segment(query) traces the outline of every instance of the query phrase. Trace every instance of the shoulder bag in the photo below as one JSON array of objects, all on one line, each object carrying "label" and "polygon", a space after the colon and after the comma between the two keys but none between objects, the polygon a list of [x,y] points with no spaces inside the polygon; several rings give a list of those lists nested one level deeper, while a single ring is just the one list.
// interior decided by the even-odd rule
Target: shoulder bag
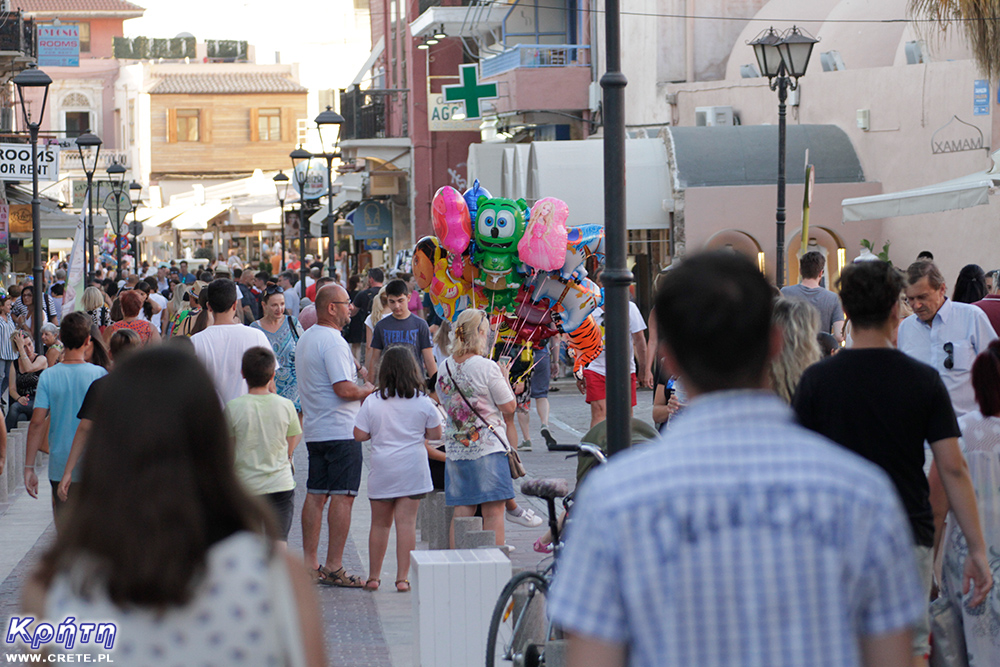
[{"label": "shoulder bag", "polygon": [[500,434],[473,406],[461,390],[453,375],[449,364],[445,362],[445,367],[449,377],[459,395],[468,407],[493,435],[499,439],[505,450],[507,456],[512,479],[517,479],[525,476],[526,472],[519,455],[507,442],[505,437]]}]

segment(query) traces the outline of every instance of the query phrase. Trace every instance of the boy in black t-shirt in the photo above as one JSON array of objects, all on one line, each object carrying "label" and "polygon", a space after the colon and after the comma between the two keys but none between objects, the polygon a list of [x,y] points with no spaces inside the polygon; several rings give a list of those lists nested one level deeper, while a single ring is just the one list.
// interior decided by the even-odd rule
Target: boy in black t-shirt
[{"label": "boy in black t-shirt", "polygon": [[[841,300],[852,328],[853,346],[806,369],[792,402],[802,425],[825,436],[882,467],[891,478],[908,513],[916,543],[915,554],[929,598],[932,570],[931,548],[935,542],[935,524],[944,520],[932,509],[930,487],[924,473],[924,442],[929,442],[934,457],[930,484],[943,489],[958,521],[968,539],[969,551],[964,574],[976,581],[972,607],[983,601],[992,583],[972,485],[957,439],[960,433],[948,393],[936,369],[915,360],[894,348],[903,278],[892,266],[879,260],[848,265],[838,281]],[[914,654],[921,657],[929,652],[926,617],[914,635]]]}]

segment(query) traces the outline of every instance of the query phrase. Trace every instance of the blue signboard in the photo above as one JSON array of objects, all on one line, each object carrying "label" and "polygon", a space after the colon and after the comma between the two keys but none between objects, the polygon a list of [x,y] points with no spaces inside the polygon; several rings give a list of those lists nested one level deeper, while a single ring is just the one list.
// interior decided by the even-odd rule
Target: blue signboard
[{"label": "blue signboard", "polygon": [[372,200],[365,200],[348,216],[348,220],[352,222],[354,229],[353,237],[362,240],[375,239],[382,239],[392,236],[392,212],[388,205],[382,201]]},{"label": "blue signboard", "polygon": [[384,239],[371,239],[365,241],[364,247],[366,251],[379,251],[383,250]]},{"label": "blue signboard", "polygon": [[987,80],[974,80],[974,115],[989,115],[989,98],[990,100],[989,84]]},{"label": "blue signboard", "polygon": [[80,49],[79,30],[77,25],[60,25],[47,24],[37,26],[37,59],[39,67],[79,67],[79,57]]}]

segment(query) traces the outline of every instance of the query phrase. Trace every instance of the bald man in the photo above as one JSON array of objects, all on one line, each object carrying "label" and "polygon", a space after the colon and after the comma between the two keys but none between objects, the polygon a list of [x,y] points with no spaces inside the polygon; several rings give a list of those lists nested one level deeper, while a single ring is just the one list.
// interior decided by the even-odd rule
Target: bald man
[{"label": "bald man", "polygon": [[[362,401],[375,389],[370,383],[358,384],[358,370],[349,346],[340,332],[350,318],[350,300],[341,285],[331,284],[321,288],[316,295],[317,324],[309,328],[300,338],[296,348],[296,370],[298,387],[304,419],[303,432],[309,456],[307,494],[302,511],[303,543],[304,558],[319,585],[361,588],[363,581],[361,577],[345,572],[342,559],[350,527],[353,502],[358,493],[362,469],[362,447],[353,437],[354,423]],[[320,565],[318,551],[323,515],[328,500],[329,543],[325,563]]]}]

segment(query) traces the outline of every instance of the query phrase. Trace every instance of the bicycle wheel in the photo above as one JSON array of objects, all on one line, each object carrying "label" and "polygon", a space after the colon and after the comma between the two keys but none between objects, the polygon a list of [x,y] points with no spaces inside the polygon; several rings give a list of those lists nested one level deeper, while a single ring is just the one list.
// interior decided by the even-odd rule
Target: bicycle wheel
[{"label": "bicycle wheel", "polygon": [[547,592],[547,580],[537,572],[529,571],[516,574],[504,587],[493,611],[487,641],[486,667],[537,667],[541,664],[539,658],[540,651],[544,646],[550,628],[545,611],[545,600]]}]

